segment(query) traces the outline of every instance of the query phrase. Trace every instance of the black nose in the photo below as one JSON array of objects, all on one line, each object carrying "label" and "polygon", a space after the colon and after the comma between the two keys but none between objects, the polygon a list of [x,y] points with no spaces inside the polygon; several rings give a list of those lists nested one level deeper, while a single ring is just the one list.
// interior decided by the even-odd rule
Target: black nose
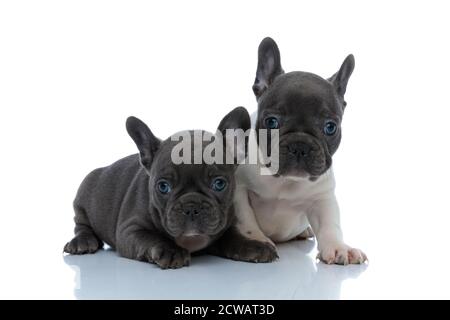
[{"label": "black nose", "polygon": [[297,143],[293,143],[289,144],[288,149],[289,153],[298,157],[307,157],[310,153],[312,148],[307,144],[306,143],[298,142]]},{"label": "black nose", "polygon": [[194,203],[186,203],[188,204],[184,204],[182,210],[183,214],[187,215],[188,216],[195,216],[199,214],[203,211],[203,209],[200,204]]}]

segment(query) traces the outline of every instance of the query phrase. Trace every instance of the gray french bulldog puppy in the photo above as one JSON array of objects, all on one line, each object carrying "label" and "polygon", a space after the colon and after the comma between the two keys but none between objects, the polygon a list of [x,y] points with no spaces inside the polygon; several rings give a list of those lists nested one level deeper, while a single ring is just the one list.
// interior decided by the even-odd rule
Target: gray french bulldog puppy
[{"label": "gray french bulldog puppy", "polygon": [[[65,245],[64,252],[72,254],[94,253],[102,247],[104,241],[124,257],[157,264],[161,268],[178,268],[190,264],[190,253],[211,247],[210,253],[225,257],[223,251],[230,252],[229,247],[236,248],[234,255],[237,260],[254,260],[261,244],[242,238],[232,226],[235,220],[234,208],[232,202],[235,189],[235,164],[207,164],[203,162],[199,164],[173,164],[171,156],[172,150],[177,142],[170,139],[163,141],[155,137],[148,127],[136,117],[129,117],[126,122],[127,131],[139,149],[139,154],[131,155],[116,162],[109,166],[92,171],[83,181],[74,200],[75,222],[75,237]],[[249,129],[250,123],[248,112],[243,107],[238,107],[225,116],[217,128],[222,133],[227,129]],[[204,149],[206,144],[200,140],[200,148]],[[192,138],[192,148],[198,147]],[[245,249],[240,251],[240,242]],[[215,241],[224,236],[222,242]],[[189,131],[189,135],[193,136],[193,131]]]},{"label": "gray french bulldog puppy", "polygon": [[[318,257],[326,263],[347,264],[361,264],[368,259],[363,252],[346,244],[341,231],[339,207],[334,193],[335,183],[332,167],[332,156],[337,150],[341,140],[341,124],[346,104],[344,97],[348,81],[354,69],[354,58],[352,54],[346,58],[337,72],[329,78],[325,79],[313,73],[297,71],[285,73],[281,65],[280,52],[274,40],[266,37],[261,43],[258,50],[258,62],[255,82],[252,87],[258,103],[258,109],[252,125],[255,129],[278,130],[279,136],[277,171],[267,175],[261,175],[258,165],[241,164],[236,173],[237,185],[235,204],[237,219],[236,227],[242,236],[258,241],[266,245],[266,252],[270,252],[275,243],[316,236],[318,243]],[[270,259],[270,255],[265,255],[261,258]],[[259,134],[254,139],[258,143]]]}]

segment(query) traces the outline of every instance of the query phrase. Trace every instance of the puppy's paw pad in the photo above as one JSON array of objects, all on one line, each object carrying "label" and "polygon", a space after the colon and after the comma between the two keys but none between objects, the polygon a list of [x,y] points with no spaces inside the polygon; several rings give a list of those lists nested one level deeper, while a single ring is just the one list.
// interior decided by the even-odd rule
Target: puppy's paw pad
[{"label": "puppy's paw pad", "polygon": [[330,264],[348,265],[349,264],[361,264],[367,261],[367,256],[360,249],[352,248],[346,245],[338,245],[326,247],[320,251],[318,255],[318,259],[319,259],[325,263]]},{"label": "puppy's paw pad", "polygon": [[149,250],[148,261],[157,264],[160,268],[165,269],[175,269],[180,268],[184,266],[188,266],[190,263],[190,253],[185,249],[174,246],[164,245],[158,245]]},{"label": "puppy's paw pad", "polygon": [[71,254],[76,254],[80,255],[83,254],[94,253],[102,248],[103,244],[93,235],[81,235],[74,237],[71,241],[66,244],[64,248],[64,252]]}]

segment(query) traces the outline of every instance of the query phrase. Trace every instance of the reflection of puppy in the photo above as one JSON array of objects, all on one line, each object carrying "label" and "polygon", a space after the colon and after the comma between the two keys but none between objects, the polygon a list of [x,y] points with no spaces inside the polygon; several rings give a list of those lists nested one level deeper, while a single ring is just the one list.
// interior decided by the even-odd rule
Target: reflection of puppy
[{"label": "reflection of puppy", "polygon": [[[175,165],[171,160],[172,149],[177,143],[169,139],[161,141],[155,137],[147,126],[137,118],[131,117],[127,119],[127,130],[139,149],[140,154],[132,155],[122,159],[107,167],[94,170],[82,182],[74,202],[75,218],[75,237],[65,246],[64,251],[73,254],[93,253],[102,247],[104,241],[125,257],[155,263],[162,268],[178,268],[189,264],[191,252],[201,250],[209,245],[227,230],[234,220],[232,201],[235,188],[234,173],[236,166],[232,164],[183,164]],[[218,130],[223,133],[226,129],[250,129],[250,118],[245,108],[236,108],[225,117],[220,124]],[[200,141],[200,145],[191,145],[204,151],[206,143]],[[231,231],[226,235],[239,243],[239,238],[233,237]],[[239,257],[243,260],[248,260],[243,252]],[[246,248],[252,248],[252,242],[248,241]],[[197,139],[191,139],[195,144]]]},{"label": "reflection of puppy", "polygon": [[347,245],[343,242],[337,202],[334,193],[335,182],[331,166],[332,156],[338,148],[341,138],[341,123],[346,103],[344,99],[347,83],[354,67],[354,59],[351,54],[346,58],[338,72],[327,80],[311,73],[301,72],[284,73],[280,61],[280,53],[276,44],[271,38],[265,38],[259,46],[257,72],[253,89],[258,102],[257,116],[254,125],[255,129],[279,129],[279,172],[268,176],[260,175],[258,166],[252,165],[241,165],[237,172],[238,185],[235,200],[236,211],[239,220],[238,227],[241,233],[249,238],[268,244],[272,241],[281,242],[300,237],[312,237],[314,232],[318,240],[319,258],[328,263],[346,264],[363,262],[367,259],[364,253]]},{"label": "reflection of puppy", "polygon": [[[282,244],[279,247],[281,258],[276,264],[256,266],[252,264],[233,263],[232,261],[223,261],[219,264],[216,258],[206,255],[195,257],[196,263],[207,266],[180,271],[174,279],[173,274],[151,268],[144,264],[121,258],[109,250],[103,250],[94,256],[88,256],[68,255],[64,256],[64,262],[76,272],[75,295],[78,299],[233,299],[341,299],[341,284],[347,279],[356,278],[366,269],[366,265],[355,265],[343,268],[335,265],[315,264],[313,259],[309,254],[314,246],[314,241],[296,241]],[[158,290],[149,290],[149,288],[158,288]]]}]

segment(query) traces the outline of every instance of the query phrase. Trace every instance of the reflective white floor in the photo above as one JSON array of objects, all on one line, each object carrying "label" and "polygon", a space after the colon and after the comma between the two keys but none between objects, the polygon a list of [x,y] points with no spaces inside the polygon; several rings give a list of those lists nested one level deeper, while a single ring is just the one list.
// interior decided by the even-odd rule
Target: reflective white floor
[{"label": "reflective white floor", "polygon": [[[371,227],[363,221],[365,233],[348,233],[351,243],[359,243],[369,256],[370,262],[366,265],[337,266],[324,264],[315,260],[317,244],[313,240],[289,242],[278,246],[280,259],[271,264],[258,264],[239,262],[211,256],[194,257],[189,267],[173,270],[162,270],[152,264],[121,258],[112,250],[103,250],[91,255],[71,256],[62,254],[62,245],[67,238],[68,232],[34,228],[35,236],[27,238],[15,238],[15,246],[10,246],[11,241],[3,243],[2,260],[0,266],[0,299],[194,299],[385,299],[450,298],[450,275],[448,271],[449,257],[444,233],[440,238],[423,235],[414,238],[414,232],[422,222],[418,220],[411,231],[395,236],[395,227],[387,226],[382,234],[379,227]],[[47,236],[43,237],[42,229]],[[27,239],[37,239],[31,242]]]},{"label": "reflective white floor", "polygon": [[310,254],[314,246],[314,241],[298,241],[281,245],[279,249],[280,258],[277,262],[269,264],[262,264],[242,263],[210,256],[204,256],[194,257],[190,267],[177,270],[160,270],[155,266],[118,257],[114,251],[104,250],[94,255],[76,256],[65,256],[63,261],[75,271],[74,296],[79,299],[124,299],[261,299],[308,299],[312,298],[329,299],[339,299],[341,295],[341,287],[344,280],[357,278],[365,271],[367,265],[341,267],[337,266],[329,266],[315,261]]}]

